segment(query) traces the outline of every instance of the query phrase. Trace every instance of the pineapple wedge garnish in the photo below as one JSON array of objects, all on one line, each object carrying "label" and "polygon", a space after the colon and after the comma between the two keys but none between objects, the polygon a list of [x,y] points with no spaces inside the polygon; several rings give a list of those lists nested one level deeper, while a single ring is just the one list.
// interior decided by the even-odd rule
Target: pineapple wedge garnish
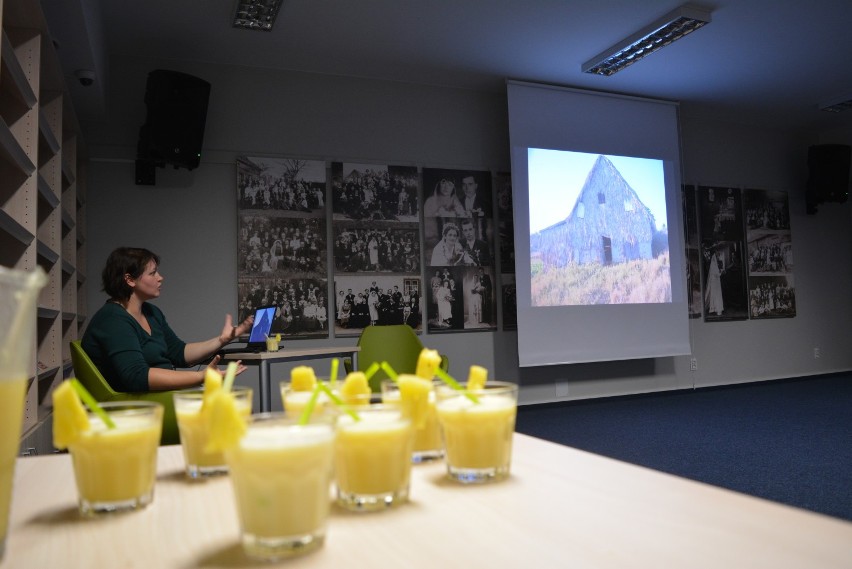
[{"label": "pineapple wedge garnish", "polygon": [[467,383],[467,390],[472,391],[483,389],[487,380],[487,369],[483,367],[475,365],[471,365]]},{"label": "pineapple wedge garnish", "polygon": [[75,391],[69,381],[63,381],[54,390],[52,395],[53,407],[53,444],[57,449],[62,450],[77,441],[81,433],[88,430],[90,426],[88,415],[79,396]]},{"label": "pineapple wedge garnish", "polygon": [[247,424],[245,419],[238,409],[233,393],[220,388],[206,402],[207,407],[205,412],[208,430],[208,441],[205,447],[205,452],[220,452],[235,447],[247,431]]},{"label": "pineapple wedge garnish", "polygon": [[215,393],[221,391],[223,384],[223,376],[216,368],[207,367],[205,373],[203,388],[202,403],[201,412],[204,412],[206,408],[209,408],[210,402]]},{"label": "pineapple wedge garnish", "polygon": [[397,383],[400,393],[401,407],[404,415],[410,419],[413,427],[416,429],[424,428],[429,410],[429,404],[430,394],[432,390],[432,380],[415,375],[407,374],[400,374],[397,379]]},{"label": "pineapple wedge garnish", "polygon": [[290,386],[293,391],[306,391],[310,392],[314,390],[317,380],[313,368],[309,366],[298,366],[292,369],[291,374]]},{"label": "pineapple wedge garnish", "polygon": [[369,404],[370,400],[370,396],[372,392],[365,374],[362,372],[351,372],[346,376],[340,389],[340,396],[344,403],[348,405],[360,405]]},{"label": "pineapple wedge garnish", "polygon": [[423,348],[418,358],[416,369],[416,375],[425,379],[432,380],[435,375],[435,370],[441,365],[441,357],[438,351],[433,349]]}]

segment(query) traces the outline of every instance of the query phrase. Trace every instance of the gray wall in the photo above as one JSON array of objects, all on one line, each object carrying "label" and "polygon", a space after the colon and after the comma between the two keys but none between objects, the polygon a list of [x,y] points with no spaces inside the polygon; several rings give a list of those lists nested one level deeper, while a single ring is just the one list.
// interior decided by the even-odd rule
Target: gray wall
[{"label": "gray wall", "polygon": [[[189,67],[140,59],[111,61],[110,106],[106,123],[86,126],[90,158],[87,205],[88,300],[91,314],[103,303],[98,274],[109,251],[122,244],[148,247],[163,256],[164,292],[158,301],[178,334],[190,341],[218,335],[226,312],[236,311],[236,237],[235,156],[244,154],[378,162],[425,166],[509,170],[506,94],[488,93],[390,82],[198,64]],[[449,355],[453,375],[464,377],[469,364],[486,365],[496,377],[521,382],[521,402],[529,403],[747,382],[852,369],[852,350],[848,350],[852,329],[852,246],[849,204],[822,205],[817,215],[806,215],[803,192],[808,143],[849,141],[851,133],[794,133],[703,118],[683,108],[682,122],[684,182],[784,190],[790,193],[798,317],[791,319],[703,324],[702,320],[691,320],[690,339],[699,369],[690,372],[689,357],[681,357],[519,369],[515,332],[423,335],[424,343]],[[201,167],[193,171],[157,169],[157,186],[135,186],[133,160],[139,127],[144,121],[143,95],[148,71],[162,67],[193,74],[213,83]],[[354,338],[298,341],[298,345],[355,344]],[[239,379],[248,385],[257,382],[256,370],[250,370]],[[275,378],[287,378],[289,366],[274,367]],[[821,358],[814,359],[814,347],[821,349]],[[281,405],[274,393],[273,406]]]}]

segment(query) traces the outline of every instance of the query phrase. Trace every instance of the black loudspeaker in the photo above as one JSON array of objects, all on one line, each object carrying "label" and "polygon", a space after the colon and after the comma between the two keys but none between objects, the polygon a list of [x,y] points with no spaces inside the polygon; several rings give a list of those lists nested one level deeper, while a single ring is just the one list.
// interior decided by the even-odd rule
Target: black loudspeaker
[{"label": "black loudspeaker", "polygon": [[807,189],[809,203],[818,203],[833,202],[842,203],[847,201],[850,181],[850,158],[852,158],[852,149],[849,145],[828,144],[809,147],[808,158],[809,175]]},{"label": "black loudspeaker", "polygon": [[137,164],[141,163],[147,167],[172,165],[176,168],[185,168],[191,170],[199,166],[210,91],[211,86],[208,82],[184,73],[166,70],[156,70],[149,73],[145,96],[147,115],[145,124],[141,127],[137,151]]}]

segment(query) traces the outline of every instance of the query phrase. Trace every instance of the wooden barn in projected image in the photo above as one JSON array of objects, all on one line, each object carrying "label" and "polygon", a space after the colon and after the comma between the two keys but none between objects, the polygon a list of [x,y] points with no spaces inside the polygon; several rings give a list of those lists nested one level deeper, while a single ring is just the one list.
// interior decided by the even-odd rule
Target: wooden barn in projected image
[{"label": "wooden barn in projected image", "polygon": [[654,216],[606,156],[598,156],[570,213],[566,219],[531,236],[531,253],[540,253],[543,265],[547,267],[563,267],[572,262],[579,264],[598,263],[605,265],[616,264],[639,259],[650,259],[658,252],[654,250],[656,227]]}]

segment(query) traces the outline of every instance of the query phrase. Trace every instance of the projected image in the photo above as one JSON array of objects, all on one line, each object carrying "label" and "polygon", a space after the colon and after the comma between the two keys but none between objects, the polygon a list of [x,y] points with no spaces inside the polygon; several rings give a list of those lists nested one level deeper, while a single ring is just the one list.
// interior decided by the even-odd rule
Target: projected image
[{"label": "projected image", "polygon": [[671,303],[672,297],[663,161],[659,160],[530,148],[528,152],[530,232],[531,305],[535,307],[616,304]]}]

